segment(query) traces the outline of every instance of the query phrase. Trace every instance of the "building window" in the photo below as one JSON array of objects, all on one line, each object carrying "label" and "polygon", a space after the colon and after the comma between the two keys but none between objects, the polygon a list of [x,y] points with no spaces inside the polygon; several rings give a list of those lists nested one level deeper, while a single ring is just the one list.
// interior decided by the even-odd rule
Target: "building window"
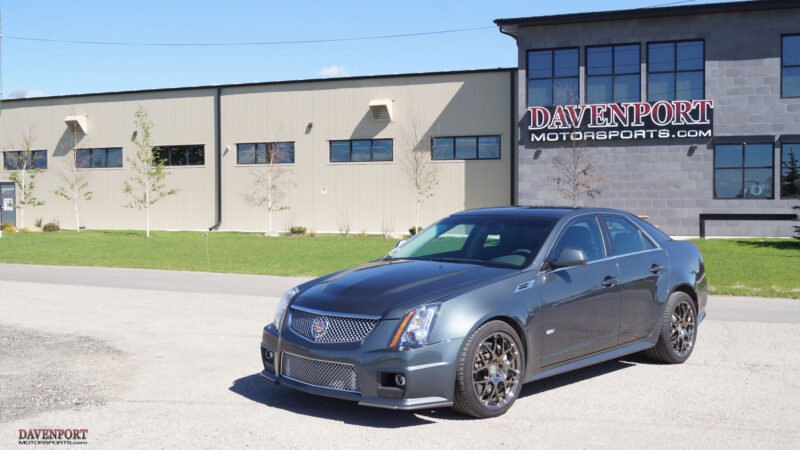
[{"label": "building window", "polygon": [[378,139],[368,140],[342,140],[330,141],[330,154],[329,158],[330,162],[357,162],[380,161],[393,161],[393,141],[390,139]]},{"label": "building window", "polygon": [[269,143],[253,143],[237,144],[237,164],[267,164],[272,161],[276,164],[290,164],[294,163],[294,142],[273,142]]},{"label": "building window", "polygon": [[40,151],[30,151],[26,152],[22,151],[10,151],[4,152],[4,164],[3,166],[5,170],[36,169],[47,169],[47,151],[42,150]]},{"label": "building window", "polygon": [[178,146],[159,146],[152,149],[156,157],[163,162],[165,166],[176,166],[199,165],[204,165],[204,145],[182,145]]},{"label": "building window", "polygon": [[592,47],[586,47],[586,102],[590,104],[595,103],[628,102],[638,102],[640,98],[640,47],[637,43],[633,45],[623,45]]},{"label": "building window", "polygon": [[704,95],[704,41],[680,41],[676,42],[648,43],[648,101],[653,102],[659,101],[686,100],[702,99]]},{"label": "building window", "polygon": [[719,144],[714,147],[714,198],[721,199],[749,198],[764,199],[773,199],[773,144],[769,143],[749,144]]},{"label": "building window", "polygon": [[500,136],[474,136],[470,137],[436,137],[432,139],[432,160],[463,160],[486,159],[500,159],[501,153],[501,143]]},{"label": "building window", "polygon": [[782,143],[781,160],[781,198],[800,198],[800,143],[791,143],[793,144]]},{"label": "building window", "polygon": [[528,83],[527,90],[528,106],[541,106],[571,104],[578,104],[580,97],[578,76],[579,54],[578,48],[569,48],[565,49],[539,50],[527,51],[528,60],[527,71]]},{"label": "building window", "polygon": [[76,149],[76,168],[117,168],[122,167],[123,163],[122,156],[122,148],[95,148],[91,149]]},{"label": "building window", "polygon": [[800,97],[800,35],[782,36],[782,91],[781,97]]}]

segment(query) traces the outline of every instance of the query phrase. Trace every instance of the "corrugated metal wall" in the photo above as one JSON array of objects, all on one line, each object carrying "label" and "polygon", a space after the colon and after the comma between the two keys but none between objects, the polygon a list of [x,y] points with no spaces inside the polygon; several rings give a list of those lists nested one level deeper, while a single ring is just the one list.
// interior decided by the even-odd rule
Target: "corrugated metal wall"
[{"label": "corrugated metal wall", "polygon": [[[281,189],[285,191],[286,210],[273,214],[274,229],[282,229],[299,224],[317,232],[335,232],[345,222],[353,232],[406,231],[414,222],[414,192],[402,169],[403,155],[410,151],[414,127],[428,151],[432,136],[501,135],[501,159],[482,161],[436,161],[440,184],[421,208],[420,223],[425,226],[447,214],[467,208],[510,204],[510,77],[508,71],[328,80],[248,86],[224,86],[221,90],[222,196],[222,230],[264,231],[267,223],[267,212],[251,207],[243,196],[252,189],[252,172],[264,168],[236,163],[236,143],[295,141],[295,163],[283,166],[286,173]],[[181,191],[157,204],[152,213],[151,226],[156,229],[206,229],[215,223],[214,88],[83,96],[4,102],[0,123],[0,150],[19,149],[23,133],[30,128],[34,136],[34,148],[48,150],[48,167],[38,178],[37,193],[46,205],[25,210],[26,226],[30,226],[36,216],[59,219],[63,227],[73,227],[72,203],[52,194],[59,185],[59,172],[74,162],[68,155],[74,138],[63,121],[67,115],[87,115],[89,132],[78,142],[77,148],[122,147],[125,160],[137,151],[132,139],[135,108],[141,103],[154,124],[152,141],[157,145],[204,144],[205,166],[170,167],[168,182]],[[124,207],[123,181],[131,176],[126,160],[122,169],[84,169],[95,199],[81,204],[81,224],[94,229],[143,229],[144,214]],[[393,162],[329,163],[329,140],[393,138]],[[369,100],[392,99],[393,122],[374,123],[368,111]],[[0,170],[0,181],[8,180],[8,173]]]}]

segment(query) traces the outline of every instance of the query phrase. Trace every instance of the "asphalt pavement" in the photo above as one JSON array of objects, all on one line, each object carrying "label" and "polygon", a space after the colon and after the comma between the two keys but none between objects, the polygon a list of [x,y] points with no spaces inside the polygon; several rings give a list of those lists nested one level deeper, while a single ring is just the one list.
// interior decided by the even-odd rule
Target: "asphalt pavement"
[{"label": "asphalt pavement", "polygon": [[343,448],[366,447],[410,448],[543,447],[570,448],[712,447],[796,448],[800,438],[800,354],[796,350],[800,328],[800,300],[710,297],[708,319],[700,326],[696,351],[685,365],[657,365],[635,355],[526,385],[513,408],[506,415],[490,420],[465,419],[447,409],[401,412],[363,408],[352,403],[304,394],[260,381],[259,343],[262,326],[271,320],[280,292],[304,280],[295,278],[120,269],[0,265],[0,448],[16,448],[19,428],[87,428],[87,448]]}]

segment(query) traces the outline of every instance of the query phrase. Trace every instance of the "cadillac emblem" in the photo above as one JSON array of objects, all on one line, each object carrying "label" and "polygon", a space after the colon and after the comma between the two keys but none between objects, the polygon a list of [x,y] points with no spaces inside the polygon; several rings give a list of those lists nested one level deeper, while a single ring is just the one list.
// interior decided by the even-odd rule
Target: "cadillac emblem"
[{"label": "cadillac emblem", "polygon": [[312,336],[316,339],[322,338],[327,332],[329,327],[329,323],[327,319],[323,317],[318,317],[311,323],[311,332]]}]

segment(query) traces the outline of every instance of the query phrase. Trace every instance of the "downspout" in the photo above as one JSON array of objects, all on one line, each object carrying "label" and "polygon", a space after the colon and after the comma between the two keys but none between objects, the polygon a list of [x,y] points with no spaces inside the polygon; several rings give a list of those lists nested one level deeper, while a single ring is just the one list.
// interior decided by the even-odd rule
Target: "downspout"
[{"label": "downspout", "polygon": [[516,113],[517,91],[516,86],[517,70],[510,70],[510,126],[510,144],[509,148],[510,158],[510,205],[513,206],[517,204],[516,193],[516,189],[517,169],[518,165],[516,159],[517,152],[516,125]]},{"label": "downspout", "polygon": [[215,91],[214,104],[215,140],[215,184],[216,190],[215,197],[217,222],[208,230],[213,231],[218,230],[221,225],[222,219],[222,192],[221,179],[222,175],[221,158],[221,106],[220,102],[221,88],[217,87]]}]

